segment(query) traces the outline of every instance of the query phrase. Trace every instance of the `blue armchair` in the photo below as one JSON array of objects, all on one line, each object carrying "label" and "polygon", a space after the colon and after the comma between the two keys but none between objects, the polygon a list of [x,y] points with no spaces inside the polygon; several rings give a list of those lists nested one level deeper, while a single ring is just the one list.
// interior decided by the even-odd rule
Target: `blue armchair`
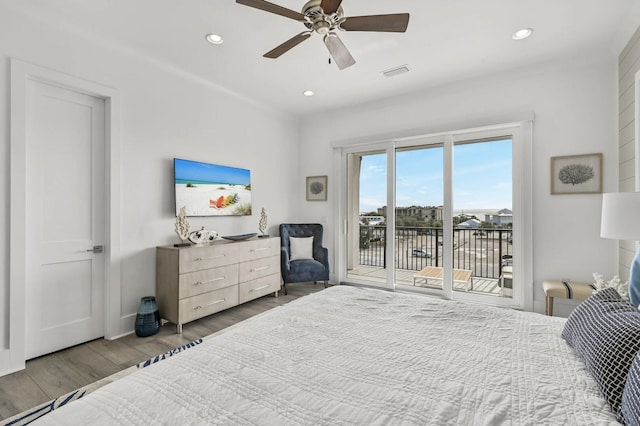
[{"label": "blue armchair", "polygon": [[[284,288],[285,296],[287,293],[286,284],[290,283],[323,281],[326,288],[329,275],[328,250],[322,246],[323,232],[323,228],[321,224],[280,224],[279,229],[281,241],[281,272],[284,283]],[[312,245],[305,243],[308,247],[308,251],[304,255],[304,250],[296,250],[300,243],[295,242],[294,247],[294,251],[292,252],[291,238],[303,238],[305,237],[313,237]]]}]

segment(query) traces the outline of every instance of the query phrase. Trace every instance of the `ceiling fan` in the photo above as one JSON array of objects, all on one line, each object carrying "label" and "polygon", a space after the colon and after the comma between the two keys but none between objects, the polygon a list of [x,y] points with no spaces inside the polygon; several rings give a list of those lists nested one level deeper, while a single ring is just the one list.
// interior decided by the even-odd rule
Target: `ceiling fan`
[{"label": "ceiling fan", "polygon": [[355,60],[337,35],[335,30],[352,31],[395,32],[405,32],[408,25],[409,13],[346,17],[341,6],[342,0],[310,0],[302,7],[302,13],[262,0],[236,0],[237,3],[286,17],[303,23],[308,28],[262,56],[269,58],[277,58],[310,37],[313,32],[324,36],[324,42],[337,65],[341,70],[355,64]]}]

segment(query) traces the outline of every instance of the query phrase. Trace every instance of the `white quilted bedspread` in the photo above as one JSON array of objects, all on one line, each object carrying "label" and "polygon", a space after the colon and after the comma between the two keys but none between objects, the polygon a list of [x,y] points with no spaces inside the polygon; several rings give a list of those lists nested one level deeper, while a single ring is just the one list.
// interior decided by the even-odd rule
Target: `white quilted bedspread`
[{"label": "white quilted bedspread", "polygon": [[305,297],[248,320],[183,353],[132,374],[40,419],[43,424],[106,424],[148,425],[163,424],[286,425],[602,425],[617,423],[583,364],[560,336],[565,319],[459,302],[445,301],[419,296],[346,286],[337,286]]}]

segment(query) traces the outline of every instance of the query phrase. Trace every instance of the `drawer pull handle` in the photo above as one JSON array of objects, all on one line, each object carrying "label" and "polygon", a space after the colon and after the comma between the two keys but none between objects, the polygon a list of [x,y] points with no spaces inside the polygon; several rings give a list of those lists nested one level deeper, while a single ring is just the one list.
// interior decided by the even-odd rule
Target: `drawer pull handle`
[{"label": "drawer pull handle", "polygon": [[259,248],[253,249],[250,251],[256,252],[268,250],[270,249],[267,247],[263,247],[265,248]]},{"label": "drawer pull handle", "polygon": [[269,287],[269,285],[265,285],[260,287],[253,289],[255,288],[250,289],[250,293],[252,292],[261,290]]},{"label": "drawer pull handle", "polygon": [[226,254],[221,254],[219,255],[207,258],[198,257],[193,260],[195,261],[212,260],[219,258],[226,257]]},{"label": "drawer pull handle", "polygon": [[211,280],[204,281],[200,281],[196,282],[192,285],[197,286],[204,284],[209,283],[210,283],[226,279],[226,276],[221,276],[223,277],[218,277]]},{"label": "drawer pull handle", "polygon": [[214,302],[207,304],[203,306],[200,306],[200,305],[194,308],[194,310],[197,310],[212,306],[217,304],[222,303],[226,301],[226,299],[221,299]]},{"label": "drawer pull handle", "polygon": [[269,269],[271,267],[269,266],[262,266],[264,267],[259,267],[252,270],[253,272],[257,272],[263,270]]}]

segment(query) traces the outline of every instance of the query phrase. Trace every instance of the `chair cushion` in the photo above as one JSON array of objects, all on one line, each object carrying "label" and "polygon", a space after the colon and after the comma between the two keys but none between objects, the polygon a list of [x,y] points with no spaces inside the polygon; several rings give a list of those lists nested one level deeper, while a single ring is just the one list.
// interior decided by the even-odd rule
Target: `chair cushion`
[{"label": "chair cushion", "polygon": [[619,415],[622,397],[628,373],[632,363],[640,348],[640,312],[629,303],[623,300],[614,288],[608,288],[597,293],[577,306],[568,318],[561,335],[576,351],[585,363],[588,370],[594,378],[605,398],[614,412]]},{"label": "chair cushion", "polygon": [[635,358],[631,368],[628,374],[623,394],[621,406],[621,416],[623,419],[623,423],[627,425],[638,426],[640,425],[640,353]]},{"label": "chair cushion", "polygon": [[304,260],[313,259],[313,242],[314,236],[308,237],[289,237],[290,251],[290,260]]}]

